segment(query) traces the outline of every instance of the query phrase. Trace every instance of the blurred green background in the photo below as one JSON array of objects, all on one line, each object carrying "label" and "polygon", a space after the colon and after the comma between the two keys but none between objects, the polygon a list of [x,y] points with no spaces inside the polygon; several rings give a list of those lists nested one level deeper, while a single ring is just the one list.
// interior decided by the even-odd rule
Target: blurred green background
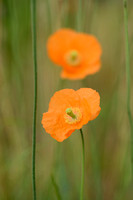
[{"label": "blurred green background", "polygon": [[[83,129],[85,140],[85,185],[84,192],[86,200],[133,200],[133,185],[131,181],[130,142],[130,132],[126,109],[126,85],[125,62],[125,43],[123,9],[123,0],[82,0],[80,6],[77,0],[37,0],[37,52],[38,74],[38,100],[37,123],[36,175],[37,191],[37,200],[56,200],[56,194],[51,179],[51,173],[53,174],[59,188],[63,200],[75,200],[79,199],[81,172],[81,140],[79,131],[75,131],[69,138],[62,143],[59,143],[49,136],[42,127],[41,123],[42,113],[47,111],[50,99],[55,91],[64,88],[69,88],[78,89],[82,87],[89,87],[95,89],[100,93],[101,99],[101,112],[97,119],[84,126]],[[32,150],[32,131],[34,84],[31,32],[31,14],[30,1],[24,0],[0,0],[0,200],[27,200],[32,199],[32,170],[31,166],[32,162],[31,158]],[[88,77],[84,80],[70,81],[68,80],[60,81],[60,74],[61,68],[55,66],[49,59],[47,55],[46,46],[47,39],[53,32],[62,27],[68,27],[76,30],[78,26],[82,32],[94,34],[100,42],[103,50],[101,70],[97,73]],[[131,61],[131,66],[133,66],[133,61],[132,57],[133,53],[133,1],[128,1],[129,29],[129,34]],[[133,87],[133,70],[131,70],[131,81]],[[133,102],[133,92],[131,98],[131,102]],[[131,107],[133,112],[133,103]]]}]

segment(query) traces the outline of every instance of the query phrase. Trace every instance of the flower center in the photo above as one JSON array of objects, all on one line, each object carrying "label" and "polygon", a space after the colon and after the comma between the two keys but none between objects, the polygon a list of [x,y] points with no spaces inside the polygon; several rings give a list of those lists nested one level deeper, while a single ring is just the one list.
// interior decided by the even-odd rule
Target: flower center
[{"label": "flower center", "polygon": [[82,117],[82,114],[79,108],[78,107],[74,107],[74,109],[72,106],[71,108],[67,108],[65,112],[66,112],[64,116],[66,123],[70,124],[74,124],[80,121]]},{"label": "flower center", "polygon": [[69,51],[65,56],[65,59],[68,64],[74,67],[80,64],[80,61],[81,59],[78,51],[74,50]]}]

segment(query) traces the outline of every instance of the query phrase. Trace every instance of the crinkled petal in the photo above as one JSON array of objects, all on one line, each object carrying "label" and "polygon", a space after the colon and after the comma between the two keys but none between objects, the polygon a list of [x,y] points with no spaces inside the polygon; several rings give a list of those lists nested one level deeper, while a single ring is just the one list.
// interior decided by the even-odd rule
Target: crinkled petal
[{"label": "crinkled petal", "polygon": [[95,119],[99,114],[101,109],[100,106],[100,98],[99,93],[94,90],[90,88],[82,88],[78,90],[77,89],[77,93],[81,96],[79,97],[83,100],[84,99],[86,99],[90,107],[91,115],[91,120]]},{"label": "crinkled petal", "polygon": [[51,99],[49,105],[49,111],[52,110],[58,111],[61,110],[65,111],[66,109],[66,108],[79,106],[80,99],[78,95],[75,90],[71,89],[64,89],[56,92],[55,93]]},{"label": "crinkled petal", "polygon": [[75,130],[71,130],[67,128],[67,124],[65,124],[65,122],[62,118],[63,116],[58,113],[52,112],[48,112],[43,114],[42,123],[43,127],[46,131],[48,133],[54,138],[58,141],[60,142],[64,140],[65,139],[70,136],[70,134]]}]

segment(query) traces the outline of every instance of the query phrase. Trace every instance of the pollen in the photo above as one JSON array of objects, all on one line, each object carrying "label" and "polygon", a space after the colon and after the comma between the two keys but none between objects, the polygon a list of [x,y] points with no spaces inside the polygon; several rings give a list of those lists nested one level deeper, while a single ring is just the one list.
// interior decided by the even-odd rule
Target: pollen
[{"label": "pollen", "polygon": [[75,67],[79,65],[81,61],[81,58],[79,52],[76,50],[73,50],[69,51],[69,52],[65,54],[65,59],[67,63],[71,66]]},{"label": "pollen", "polygon": [[66,123],[71,124],[75,124],[81,120],[82,119],[82,115],[81,111],[78,107],[74,107],[74,109],[72,106],[71,108],[67,108],[65,112],[66,112],[64,115],[65,121]]}]

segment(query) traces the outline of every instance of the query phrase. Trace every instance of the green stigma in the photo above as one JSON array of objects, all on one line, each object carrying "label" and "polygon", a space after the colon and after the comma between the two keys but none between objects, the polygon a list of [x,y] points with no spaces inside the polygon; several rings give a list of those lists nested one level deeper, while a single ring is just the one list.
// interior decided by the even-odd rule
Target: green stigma
[{"label": "green stigma", "polygon": [[76,115],[73,113],[71,108],[67,108],[66,111],[67,115],[68,115],[74,119],[76,119]]},{"label": "green stigma", "polygon": [[80,55],[78,51],[76,50],[72,50],[68,52],[65,54],[65,59],[67,63],[71,66],[75,67],[79,65],[81,61]]},{"label": "green stigma", "polygon": [[78,56],[78,52],[76,50],[72,50],[74,51],[71,51],[70,56],[72,61],[75,61],[76,60]]}]

